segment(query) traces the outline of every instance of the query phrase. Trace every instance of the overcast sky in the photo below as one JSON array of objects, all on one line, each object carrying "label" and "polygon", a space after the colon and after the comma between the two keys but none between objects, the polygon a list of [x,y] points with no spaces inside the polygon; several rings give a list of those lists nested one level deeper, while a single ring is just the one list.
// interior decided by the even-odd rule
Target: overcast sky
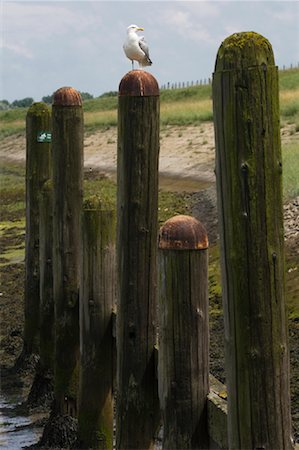
[{"label": "overcast sky", "polygon": [[40,101],[43,96],[51,94],[61,86],[70,86],[96,96],[108,91],[117,91],[121,77],[131,69],[131,63],[124,55],[122,47],[128,25],[135,24],[144,28],[144,35],[148,43],[153,64],[149,70],[156,78],[160,85],[170,82],[189,81],[210,77],[213,71],[217,51],[222,41],[232,33],[242,31],[256,31],[270,40],[278,67],[299,63],[299,1],[293,1],[137,1],[19,1],[1,0],[1,25],[2,31],[1,48],[1,86],[0,99],[14,100],[32,96],[35,101]]}]

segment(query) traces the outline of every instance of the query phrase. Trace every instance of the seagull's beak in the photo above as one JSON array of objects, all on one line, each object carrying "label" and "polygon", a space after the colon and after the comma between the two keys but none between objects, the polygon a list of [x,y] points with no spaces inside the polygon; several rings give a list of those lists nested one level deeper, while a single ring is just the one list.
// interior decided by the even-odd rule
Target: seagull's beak
[{"label": "seagull's beak", "polygon": [[144,31],[144,28],[140,27],[136,29],[139,31]]}]

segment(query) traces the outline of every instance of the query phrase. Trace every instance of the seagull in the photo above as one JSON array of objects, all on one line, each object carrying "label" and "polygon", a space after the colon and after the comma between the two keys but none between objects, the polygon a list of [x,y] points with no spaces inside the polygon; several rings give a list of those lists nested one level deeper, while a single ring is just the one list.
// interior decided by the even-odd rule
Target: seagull
[{"label": "seagull", "polygon": [[149,49],[147,44],[143,36],[139,37],[137,34],[138,31],[143,31],[144,29],[133,24],[127,28],[127,37],[124,43],[123,48],[126,55],[132,62],[132,69],[134,69],[134,60],[138,61],[140,67],[149,66],[153,63],[151,62],[149,55]]}]

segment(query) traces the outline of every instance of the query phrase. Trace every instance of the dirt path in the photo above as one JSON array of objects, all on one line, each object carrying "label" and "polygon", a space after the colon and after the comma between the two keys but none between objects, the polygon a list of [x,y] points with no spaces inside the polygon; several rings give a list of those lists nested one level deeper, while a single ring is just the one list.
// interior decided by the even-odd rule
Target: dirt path
[{"label": "dirt path", "polygon": [[[196,126],[170,126],[162,127],[160,134],[160,151],[159,168],[160,174],[169,177],[179,177],[195,179],[212,183],[215,179],[214,173],[215,155],[214,132],[213,125],[210,121]],[[96,168],[106,174],[110,174],[116,171],[117,137],[117,127],[110,127],[110,128],[99,130],[94,133],[85,135],[84,146],[84,166],[91,169]],[[5,138],[1,142],[0,159],[8,159],[14,161],[21,161],[25,160],[25,152],[26,146],[25,135],[18,135]],[[298,138],[298,133],[292,133],[290,124],[281,129],[282,144],[297,140]]]}]

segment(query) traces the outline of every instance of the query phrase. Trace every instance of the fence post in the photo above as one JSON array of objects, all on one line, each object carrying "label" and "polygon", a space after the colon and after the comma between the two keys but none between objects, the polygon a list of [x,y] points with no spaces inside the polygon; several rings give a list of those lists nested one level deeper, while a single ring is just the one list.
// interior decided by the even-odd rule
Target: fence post
[{"label": "fence post", "polygon": [[53,286],[55,309],[55,335],[54,388],[56,413],[76,416],[76,404],[78,381],[79,344],[79,264],[80,220],[82,204],[83,148],[83,114],[80,94],[74,88],[64,87],[54,93],[52,112],[53,137],[52,141],[53,163]]},{"label": "fence post", "polygon": [[209,341],[208,318],[208,239],[206,231],[198,220],[189,216],[180,215],[167,220],[160,230],[159,241],[159,263],[160,267],[159,300],[159,351],[158,364],[159,394],[164,426],[163,449],[208,449],[207,400],[209,389]]},{"label": "fence post", "polygon": [[222,259],[223,297],[225,321],[226,365],[228,392],[228,416],[229,444],[231,449],[261,448],[266,449],[292,449],[289,384],[289,361],[284,286],[283,223],[282,205],[281,158],[278,89],[278,73],[270,43],[261,35],[251,32],[233,34],[223,42],[218,51],[213,82],[214,119],[216,138],[216,171]]},{"label": "fence post", "polygon": [[40,190],[44,182],[50,178],[51,165],[50,160],[50,146],[49,139],[40,139],[44,132],[48,137],[51,127],[51,114],[49,109],[44,102],[33,103],[33,104],[28,110],[26,117],[26,227],[25,250],[25,308],[24,339],[23,356],[39,352],[39,331],[40,327],[39,316],[40,295],[39,290],[39,215],[38,198]]},{"label": "fence post", "polygon": [[84,202],[82,221],[81,287],[80,298],[80,379],[78,425],[78,439],[80,448],[113,449],[113,401],[112,397],[113,361],[112,312],[115,302],[115,212],[110,210],[104,210],[98,197],[92,197]]},{"label": "fence post", "polygon": [[152,447],[154,434],[159,424],[159,407],[154,358],[154,347],[156,339],[157,272],[156,268],[157,246],[158,159],[159,149],[159,90],[157,82],[151,74],[141,70],[134,70],[125,75],[121,81],[119,89],[118,146],[118,183],[117,251],[118,277],[117,347],[117,422],[116,445],[117,449],[147,449]]}]

